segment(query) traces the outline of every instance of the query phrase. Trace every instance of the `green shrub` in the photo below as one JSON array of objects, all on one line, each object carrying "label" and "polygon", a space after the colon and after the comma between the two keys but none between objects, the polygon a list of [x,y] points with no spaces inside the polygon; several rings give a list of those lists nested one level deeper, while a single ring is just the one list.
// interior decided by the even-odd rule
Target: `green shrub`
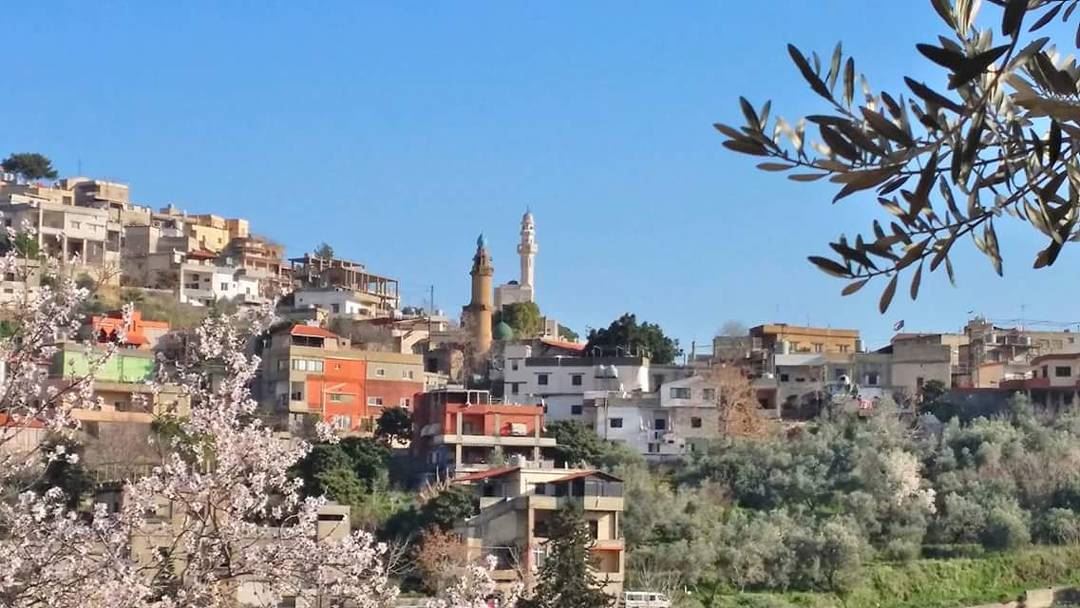
[{"label": "green shrub", "polygon": [[984,547],[980,544],[970,543],[964,543],[960,544],[950,544],[924,545],[922,548],[922,557],[928,559],[945,559],[968,558],[976,558],[984,556],[986,552]]}]

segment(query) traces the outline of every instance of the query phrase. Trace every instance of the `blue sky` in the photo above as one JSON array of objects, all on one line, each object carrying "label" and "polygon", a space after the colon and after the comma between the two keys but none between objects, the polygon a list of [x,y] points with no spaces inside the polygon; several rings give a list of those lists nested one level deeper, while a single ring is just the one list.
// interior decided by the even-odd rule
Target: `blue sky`
[{"label": "blue sky", "polygon": [[956,260],[959,287],[932,276],[917,304],[899,296],[885,318],[876,312],[877,286],[841,299],[842,284],[811,268],[804,257],[824,252],[829,239],[867,227],[877,209],[869,196],[832,205],[829,184],[798,184],[754,170],[752,159],[727,152],[710,123],[741,121],[736,98],[773,99],[774,111],[790,118],[824,109],[802,82],[784,50],[787,42],[827,55],[839,39],[874,86],[895,90],[904,74],[936,79],[913,46],[942,32],[928,2],[871,2],[851,0],[714,2],[349,2],[19,3],[4,10],[15,43],[5,63],[5,92],[0,98],[0,151],[39,151],[51,156],[63,174],[82,173],[130,182],[135,200],[158,207],[170,201],[194,211],[249,217],[256,231],[272,236],[297,255],[324,240],[378,272],[400,277],[405,300],[420,304],[433,283],[438,306],[456,316],[468,295],[468,269],[477,232],[486,233],[495,261],[497,283],[517,278],[517,221],[530,205],[538,222],[538,297],[541,308],[577,330],[604,325],[626,310],[660,324],[683,343],[706,341],[729,318],[749,324],[776,321],[860,328],[871,345],[887,341],[894,320],[905,319],[909,329],[948,330],[961,327],[970,309],[998,318],[1076,320],[1077,281],[1063,273],[1075,264],[1077,252],[1067,247],[1053,270],[1028,270],[1041,241],[1022,225],[999,226],[1007,268],[1002,281],[971,246]]}]

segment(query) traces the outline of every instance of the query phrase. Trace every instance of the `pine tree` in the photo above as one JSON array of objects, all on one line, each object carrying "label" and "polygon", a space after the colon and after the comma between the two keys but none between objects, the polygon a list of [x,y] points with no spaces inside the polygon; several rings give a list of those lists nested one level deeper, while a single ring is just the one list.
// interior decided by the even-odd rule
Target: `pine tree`
[{"label": "pine tree", "polygon": [[608,608],[614,604],[614,599],[603,591],[603,584],[591,567],[590,551],[594,543],[586,523],[578,507],[569,505],[556,512],[550,528],[550,539],[547,544],[548,554],[539,572],[538,581],[532,597],[520,601],[517,608]]}]

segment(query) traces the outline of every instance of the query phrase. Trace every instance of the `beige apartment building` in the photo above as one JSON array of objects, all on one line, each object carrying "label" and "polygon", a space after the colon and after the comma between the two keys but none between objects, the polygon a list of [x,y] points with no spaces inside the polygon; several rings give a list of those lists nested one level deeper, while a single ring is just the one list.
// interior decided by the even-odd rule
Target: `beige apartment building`
[{"label": "beige apartment building", "polygon": [[1032,360],[1040,356],[1080,352],[1080,344],[1077,333],[1068,330],[1056,331],[1035,330],[1021,326],[1007,327],[999,326],[982,317],[976,317],[968,322],[963,331],[969,342],[960,348],[961,363],[968,373],[958,378],[957,386],[969,388],[995,388],[1005,381],[1023,378]]},{"label": "beige apartment building", "polygon": [[508,590],[519,581],[529,585],[546,558],[546,544],[550,537],[550,524],[558,510],[569,503],[579,507],[589,527],[594,543],[592,550],[596,572],[608,594],[614,597],[621,595],[625,577],[625,546],[621,526],[624,504],[622,480],[600,471],[510,466],[477,473],[457,479],[455,483],[469,484],[475,491],[480,503],[480,513],[457,525],[456,531],[465,539],[469,557],[478,559],[491,554],[498,561],[493,576],[502,590]]}]

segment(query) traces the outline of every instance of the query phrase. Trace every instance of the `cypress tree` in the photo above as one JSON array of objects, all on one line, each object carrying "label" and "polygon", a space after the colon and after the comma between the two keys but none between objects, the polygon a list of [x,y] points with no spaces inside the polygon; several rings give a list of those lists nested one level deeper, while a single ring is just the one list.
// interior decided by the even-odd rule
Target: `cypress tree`
[{"label": "cypress tree", "polygon": [[610,608],[614,603],[614,599],[603,591],[603,583],[594,572],[590,551],[595,543],[579,508],[568,504],[556,513],[551,524],[547,556],[540,570],[533,596],[518,602],[518,608]]}]

